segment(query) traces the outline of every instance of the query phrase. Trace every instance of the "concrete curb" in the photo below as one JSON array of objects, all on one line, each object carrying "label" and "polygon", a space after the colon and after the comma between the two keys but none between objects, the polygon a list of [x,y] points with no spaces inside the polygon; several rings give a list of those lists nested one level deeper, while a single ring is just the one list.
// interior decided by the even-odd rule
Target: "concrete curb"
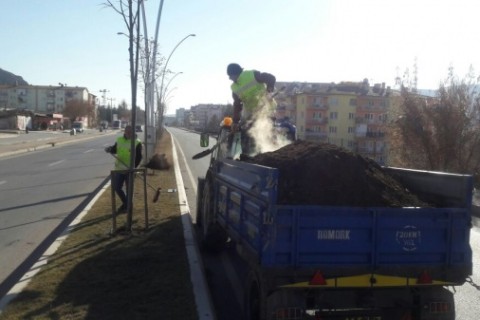
[{"label": "concrete curb", "polygon": [[198,319],[203,320],[212,320],[216,319],[212,301],[208,288],[206,277],[203,271],[203,264],[197,243],[195,239],[191,217],[181,171],[174,140],[172,135],[171,139],[172,143],[172,153],[179,200],[181,213],[182,222],[186,247],[187,256],[190,268],[190,276],[192,284],[195,301],[197,307]]}]

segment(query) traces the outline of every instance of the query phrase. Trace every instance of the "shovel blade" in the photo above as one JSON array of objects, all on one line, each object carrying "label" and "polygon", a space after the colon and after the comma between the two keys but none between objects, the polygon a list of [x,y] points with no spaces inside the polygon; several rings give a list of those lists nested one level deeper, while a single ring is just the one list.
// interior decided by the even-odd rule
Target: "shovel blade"
[{"label": "shovel blade", "polygon": [[193,160],[199,159],[204,157],[208,155],[212,152],[213,148],[209,149],[208,149],[197,154],[193,156],[192,157]]}]

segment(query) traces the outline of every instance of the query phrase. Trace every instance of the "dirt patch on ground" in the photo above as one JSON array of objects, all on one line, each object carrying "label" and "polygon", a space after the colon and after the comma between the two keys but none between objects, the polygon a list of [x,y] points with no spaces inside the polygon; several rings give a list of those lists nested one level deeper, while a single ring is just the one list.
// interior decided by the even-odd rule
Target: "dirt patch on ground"
[{"label": "dirt patch on ground", "polygon": [[273,152],[262,153],[253,157],[242,157],[241,160],[279,169],[278,204],[300,205],[322,205],[368,207],[389,207],[428,206],[411,193],[397,181],[389,175],[374,161],[331,144],[318,143],[298,140],[293,143]]}]

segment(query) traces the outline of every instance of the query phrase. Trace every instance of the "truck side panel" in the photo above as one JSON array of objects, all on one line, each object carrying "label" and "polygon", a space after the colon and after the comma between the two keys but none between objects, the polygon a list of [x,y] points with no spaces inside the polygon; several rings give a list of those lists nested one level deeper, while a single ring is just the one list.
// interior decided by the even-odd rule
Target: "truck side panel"
[{"label": "truck side panel", "polygon": [[[463,194],[456,192],[453,197],[455,204],[465,207],[450,208],[372,208],[312,206],[276,206],[276,191],[278,180],[278,173],[276,169],[235,161],[226,160],[218,164],[214,187],[214,194],[218,221],[225,229],[231,238],[242,246],[252,261],[265,268],[323,268],[330,270],[350,268],[372,272],[386,270],[389,274],[418,275],[419,270],[430,267],[449,271],[439,275],[444,279],[456,280],[467,273],[471,274],[471,261],[472,255],[469,243],[470,216],[468,184],[472,182],[464,176],[449,175],[441,178],[443,182],[455,181],[457,186],[462,186]],[[435,177],[429,176],[422,172],[429,184],[435,185]],[[427,188],[430,196],[435,196],[435,189]],[[410,176],[417,177],[416,173],[408,172]],[[441,188],[444,194],[446,188]]]},{"label": "truck side panel", "polygon": [[470,217],[468,209],[445,209],[440,212],[435,208],[367,208],[363,209],[316,207],[302,208],[281,206],[276,208],[275,224],[265,226],[259,234],[264,234],[262,246],[255,249],[260,253],[262,267],[283,267],[306,268],[312,267],[332,270],[349,268],[366,272],[381,272],[414,277],[425,268],[450,270],[437,276],[449,281],[459,281],[466,273],[471,275],[471,263],[472,253],[469,245]]}]

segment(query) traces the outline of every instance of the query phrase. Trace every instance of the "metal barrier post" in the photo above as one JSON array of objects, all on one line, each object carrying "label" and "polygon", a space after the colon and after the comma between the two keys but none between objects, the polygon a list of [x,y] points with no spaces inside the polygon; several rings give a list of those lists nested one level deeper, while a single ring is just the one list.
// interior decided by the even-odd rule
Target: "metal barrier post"
[{"label": "metal barrier post", "polygon": [[148,230],[148,212],[147,193],[147,186],[146,177],[147,170],[145,167],[143,170],[143,179],[144,185],[143,183],[144,189],[144,203],[145,225],[145,229]]},{"label": "metal barrier post", "polygon": [[[117,215],[116,206],[116,194],[113,185],[113,179],[114,173],[119,172],[125,172],[128,170],[113,170],[110,172],[111,192],[112,216],[112,228],[111,233],[115,233],[117,229],[117,223],[116,219]],[[147,230],[149,226],[147,193],[147,189],[146,172],[146,168],[141,168],[139,169],[134,169],[133,172],[135,173],[139,173],[142,175],[143,185],[144,206],[145,228]],[[131,175],[133,179],[136,175]],[[133,209],[132,212],[133,215]],[[128,189],[127,192],[128,194]]]},{"label": "metal barrier post", "polygon": [[112,228],[111,232],[113,235],[116,231],[116,205],[115,192],[113,186],[113,171],[111,171],[110,174],[110,179],[111,195],[112,213]]}]

